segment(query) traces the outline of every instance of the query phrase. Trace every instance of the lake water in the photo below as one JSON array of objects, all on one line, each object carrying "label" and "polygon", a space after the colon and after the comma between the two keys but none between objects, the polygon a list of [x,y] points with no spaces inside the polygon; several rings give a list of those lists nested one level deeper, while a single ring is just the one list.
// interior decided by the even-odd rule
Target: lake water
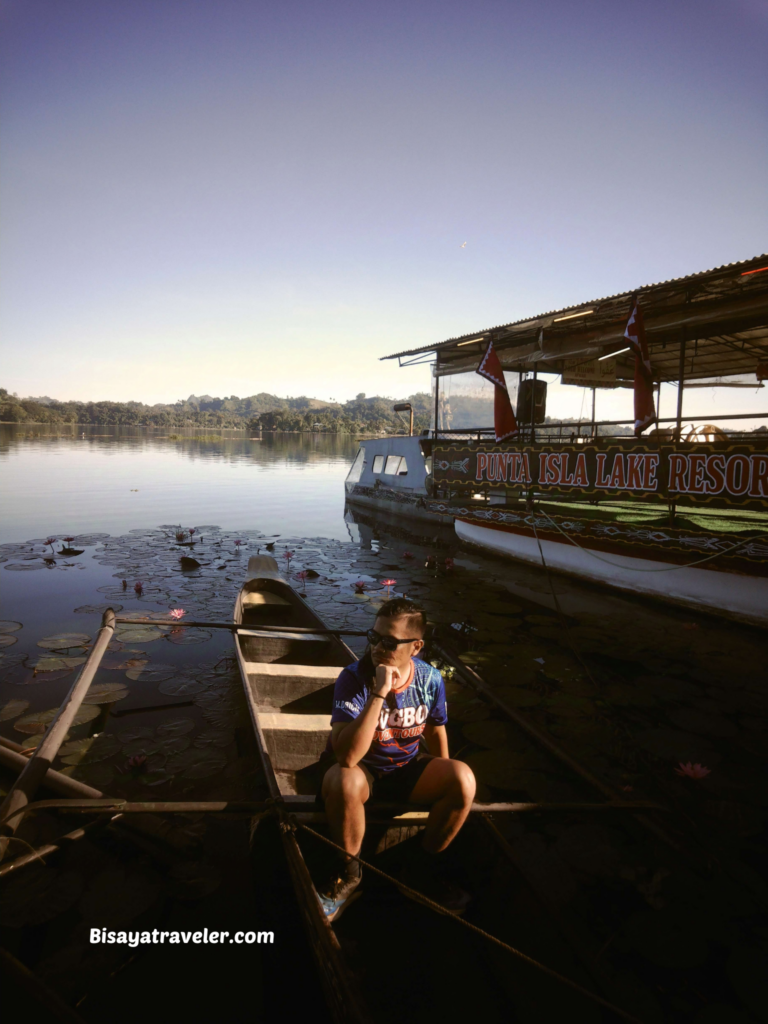
[{"label": "lake water", "polygon": [[0,425],[0,543],[55,533],[119,532],[166,523],[196,524],[216,523],[225,529],[258,529],[267,534],[299,534],[346,539],[343,481],[358,445],[355,439],[346,435],[266,434],[261,441],[230,431],[224,437],[203,440],[190,431],[172,440],[165,431],[130,428],[90,427],[55,428]]},{"label": "lake water", "polygon": [[[705,861],[728,865],[705,879],[674,851],[623,816],[559,814],[500,823],[520,857],[555,872],[552,892],[582,891],[583,925],[607,944],[601,962],[634,978],[651,1003],[662,990],[687,1020],[708,1002],[730,1011],[766,1004],[754,986],[764,972],[739,967],[765,942],[764,907],[768,858],[766,632],[616,594],[459,548],[454,537],[419,536],[404,521],[391,525],[345,512],[343,481],[358,443],[350,437],[294,435],[173,439],[153,431],[1,426],[0,433],[0,729],[6,740],[33,746],[70,687],[107,606],[146,616],[181,607],[191,621],[229,620],[249,555],[271,547],[286,576],[330,626],[359,630],[368,627],[387,589],[419,599],[431,620],[506,701],[614,790],[672,808],[659,818],[684,843],[693,842]],[[258,800],[262,781],[228,632],[164,627],[120,630],[97,676],[97,686],[55,767],[105,792],[133,799]],[[179,908],[180,881],[133,862],[104,863],[82,842],[57,862],[60,875],[33,867],[5,882],[0,905],[0,946],[29,951],[25,963],[74,1004],[122,961],[88,945],[83,932],[96,906],[122,920],[156,921]],[[603,800],[496,710],[449,681],[450,751],[473,766],[481,799],[523,799],[554,803]],[[173,821],[173,840],[194,847],[185,855],[203,865],[181,903],[211,890],[194,920],[209,928],[215,908],[231,907],[233,924],[241,928],[248,838],[244,827],[238,855],[228,855],[212,821]],[[19,839],[37,846],[49,840],[56,826],[43,816],[23,826]],[[253,949],[221,970],[252,972]],[[82,1004],[86,1019],[104,1019],[95,994]],[[688,763],[704,767],[699,779],[680,771]],[[178,539],[171,523],[196,530]],[[180,560],[192,554],[198,564],[189,568]]]}]

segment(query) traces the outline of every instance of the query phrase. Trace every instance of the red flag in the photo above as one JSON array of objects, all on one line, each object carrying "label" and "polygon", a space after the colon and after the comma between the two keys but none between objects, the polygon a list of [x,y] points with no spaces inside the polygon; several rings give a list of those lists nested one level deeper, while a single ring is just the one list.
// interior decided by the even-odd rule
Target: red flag
[{"label": "red flag", "polygon": [[654,405],[652,373],[641,310],[636,300],[625,330],[624,336],[635,356],[634,391],[634,412],[635,418],[634,431],[636,436],[640,436],[645,428],[657,420],[657,413]]},{"label": "red flag", "polygon": [[511,403],[501,363],[491,341],[476,372],[490,381],[495,385],[494,412],[495,440],[499,442],[518,434],[518,427],[516,419]]}]

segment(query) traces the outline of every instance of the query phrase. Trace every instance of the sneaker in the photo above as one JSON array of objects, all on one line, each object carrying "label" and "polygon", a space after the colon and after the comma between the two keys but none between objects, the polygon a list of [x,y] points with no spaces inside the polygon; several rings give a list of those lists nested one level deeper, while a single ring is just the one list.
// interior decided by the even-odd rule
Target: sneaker
[{"label": "sneaker", "polygon": [[338,876],[327,884],[322,890],[318,892],[318,897],[326,919],[329,923],[333,923],[351,903],[362,894],[359,888],[362,878],[360,874],[359,876],[351,879]]},{"label": "sneaker", "polygon": [[[407,866],[399,875],[400,882],[438,904],[444,909],[455,916],[462,916],[471,901],[471,895],[449,880],[436,874],[429,875],[413,867]],[[418,902],[415,897],[401,887],[400,892],[408,898]]]}]

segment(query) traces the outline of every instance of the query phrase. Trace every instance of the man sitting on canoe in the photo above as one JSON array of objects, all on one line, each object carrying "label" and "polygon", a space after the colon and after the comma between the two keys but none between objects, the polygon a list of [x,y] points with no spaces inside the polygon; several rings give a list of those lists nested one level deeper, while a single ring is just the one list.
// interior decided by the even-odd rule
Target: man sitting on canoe
[{"label": "man sitting on canoe", "polygon": [[[363,659],[343,669],[335,684],[330,748],[321,760],[324,771],[320,793],[324,802],[332,837],[348,854],[359,855],[365,830],[365,804],[372,795],[380,802],[410,802],[432,805],[419,852],[420,863],[411,869],[406,882],[456,914],[463,912],[469,897],[442,878],[443,853],[456,836],[468,815],[476,791],[474,774],[466,763],[449,759],[445,689],[440,671],[415,656],[423,649],[426,617],[422,609],[410,600],[396,599],[386,602],[379,610],[372,630],[367,633],[370,646]],[[357,895],[362,873],[358,862],[347,859],[343,870],[318,892],[328,921],[334,921]],[[430,753],[418,751],[422,736]]]}]

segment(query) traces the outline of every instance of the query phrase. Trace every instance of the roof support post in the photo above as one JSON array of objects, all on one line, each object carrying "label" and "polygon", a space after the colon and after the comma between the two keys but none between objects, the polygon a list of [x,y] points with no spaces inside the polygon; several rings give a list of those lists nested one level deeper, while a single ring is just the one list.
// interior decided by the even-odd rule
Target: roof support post
[{"label": "roof support post", "polygon": [[676,439],[680,440],[682,428],[683,398],[684,388],[685,363],[686,349],[686,339],[684,335],[680,345],[680,353],[678,379],[677,418],[676,429]]},{"label": "roof support post", "polygon": [[439,362],[437,358],[434,365],[435,382],[434,413],[434,436],[436,440],[438,435],[439,421],[439,376],[438,374]]}]

